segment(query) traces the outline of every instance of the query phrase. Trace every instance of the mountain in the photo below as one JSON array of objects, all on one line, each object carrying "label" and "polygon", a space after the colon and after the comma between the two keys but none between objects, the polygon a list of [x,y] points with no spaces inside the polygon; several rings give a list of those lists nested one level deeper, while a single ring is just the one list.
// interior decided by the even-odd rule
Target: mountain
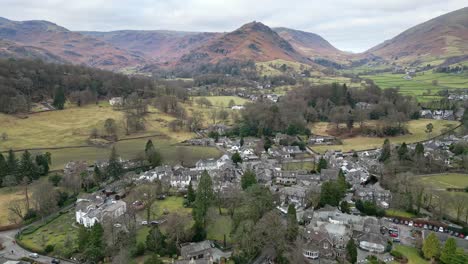
[{"label": "mountain", "polygon": [[407,30],[393,38],[382,43],[372,48],[365,52],[367,54],[372,54],[393,60],[397,59],[404,61],[430,61],[439,58],[444,58],[467,55],[468,51],[468,7],[454,11],[435,18],[421,24],[415,26]]},{"label": "mountain", "polygon": [[310,63],[310,60],[297,51],[291,44],[280,36],[273,30],[267,26],[259,22],[255,21],[244,25],[238,29],[228,33],[224,34],[212,39],[200,47],[193,49],[190,53],[185,55],[181,58],[180,62],[184,63],[207,62],[215,63],[223,59],[242,60],[250,60],[263,62],[278,59],[297,62]]},{"label": "mountain", "polygon": [[287,41],[299,52],[311,58],[317,57],[321,57],[334,59],[339,58],[344,58],[348,55],[346,53],[339,50],[332,45],[326,40],[320,36],[316,34],[303,31],[280,27],[272,29],[280,36]]},{"label": "mountain", "polygon": [[100,32],[79,32],[85,35],[97,38],[113,45],[121,49],[132,51],[159,61],[169,61],[177,59],[183,55],[188,53],[193,49],[198,48],[217,36],[221,35],[221,33],[189,32],[157,30],[151,31],[129,30],[121,30],[123,31]]},{"label": "mountain", "polygon": [[27,56],[29,50],[33,53],[31,57],[38,57],[45,56],[50,59],[54,58],[58,62],[66,62],[76,64],[83,64],[88,66],[111,70],[115,70],[139,65],[146,62],[140,55],[117,48],[108,43],[98,39],[67,30],[67,29],[50,22],[44,21],[24,21],[18,22],[2,18],[0,21],[0,39],[4,42],[2,46],[2,53],[5,55],[9,49],[12,55],[18,54],[19,57]]}]

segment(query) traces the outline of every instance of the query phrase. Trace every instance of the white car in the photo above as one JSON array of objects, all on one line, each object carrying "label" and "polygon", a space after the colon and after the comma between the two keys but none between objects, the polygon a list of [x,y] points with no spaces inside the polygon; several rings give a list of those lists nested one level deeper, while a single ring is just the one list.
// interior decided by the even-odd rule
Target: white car
[{"label": "white car", "polygon": [[36,253],[30,253],[29,256],[31,258],[39,258],[39,255]]},{"label": "white car", "polygon": [[147,221],[143,221],[142,220],[141,225],[148,225],[148,222]]},{"label": "white car", "polygon": [[439,227],[438,231],[443,233],[444,232],[444,228],[443,227]]},{"label": "white car", "polygon": [[410,221],[408,225],[408,226],[413,227],[414,224],[413,221]]}]

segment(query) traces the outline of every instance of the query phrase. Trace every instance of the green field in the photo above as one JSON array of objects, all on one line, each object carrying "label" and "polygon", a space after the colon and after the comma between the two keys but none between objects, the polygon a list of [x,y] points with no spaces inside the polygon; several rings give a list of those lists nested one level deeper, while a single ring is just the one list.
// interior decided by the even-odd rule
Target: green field
[{"label": "green field", "polygon": [[[418,74],[410,80],[404,79],[405,74],[395,74],[387,73],[372,75],[362,75],[361,78],[367,78],[373,80],[379,87],[384,89],[389,88],[399,88],[402,94],[414,96],[421,102],[425,102],[442,98],[436,95],[439,90],[451,89],[468,88],[468,73],[457,74],[441,73],[434,73],[431,71],[426,71]],[[432,83],[434,80],[438,82],[436,86]]]},{"label": "green field", "polygon": [[[428,139],[429,135],[425,131],[427,123],[433,123],[434,128],[431,136],[437,136],[444,130],[458,125],[457,121],[436,120],[422,119],[418,120],[412,120],[407,123],[409,133],[405,135],[393,137],[389,137],[390,142],[393,144],[400,144],[404,142],[408,143],[412,143]],[[330,145],[316,146],[312,147],[313,150],[322,153],[326,152],[328,150],[341,150],[347,152],[354,150],[358,151],[363,150],[381,147],[385,139],[386,138],[360,136],[342,139],[342,145]],[[313,124],[312,128],[312,133],[322,135],[328,135],[327,131],[331,124],[323,122]]]},{"label": "green field", "polygon": [[232,100],[234,101],[236,105],[244,105],[249,100],[236,96],[202,96],[198,97],[192,97],[195,105],[196,103],[196,99],[203,97],[207,98],[213,105],[213,106],[224,107],[228,107],[230,101]]},{"label": "green field", "polygon": [[302,162],[295,162],[283,163],[282,165],[282,169],[287,171],[304,170],[310,171],[315,169],[315,165],[314,162],[310,161],[306,161]]},{"label": "green field", "polygon": [[37,252],[42,252],[47,245],[55,245],[54,255],[57,254],[61,255],[59,251],[64,249],[66,245],[64,245],[67,240],[71,241],[72,247],[76,246],[76,242],[78,233],[78,227],[73,225],[75,221],[75,215],[73,209],[68,212],[59,216],[51,222],[46,225],[41,227],[31,234],[23,235],[20,237],[20,241],[25,244],[28,248],[32,249]]},{"label": "green field", "polygon": [[[394,248],[394,250],[398,251],[408,258],[408,264],[428,264],[430,263],[423,258],[422,257],[419,252],[416,248],[402,245],[396,245]],[[398,263],[396,262],[395,262],[393,263]]]},{"label": "green field", "polygon": [[389,217],[400,217],[411,218],[415,217],[415,215],[411,213],[405,211],[394,209],[387,209],[389,210],[385,210],[385,215]]},{"label": "green field", "polygon": [[[450,188],[464,188],[468,187],[468,174],[448,173],[438,174],[418,176],[417,181],[425,187],[426,193],[431,194],[434,196],[444,195],[450,199],[458,200],[460,199],[468,201],[468,192],[450,192],[445,189]],[[456,218],[456,210],[453,206],[449,206],[444,208],[448,211],[446,211],[451,217]],[[448,205],[452,205],[452,203],[448,202]],[[444,203],[448,201],[443,200]],[[464,219],[462,215],[462,219]]]}]

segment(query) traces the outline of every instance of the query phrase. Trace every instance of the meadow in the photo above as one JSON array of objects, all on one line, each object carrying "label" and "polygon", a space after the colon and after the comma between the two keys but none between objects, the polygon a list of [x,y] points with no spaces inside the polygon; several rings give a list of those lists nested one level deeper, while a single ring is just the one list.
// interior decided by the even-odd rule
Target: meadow
[{"label": "meadow", "polygon": [[[424,259],[420,254],[420,252],[416,248],[408,246],[400,245],[399,244],[394,247],[394,250],[398,251],[408,258],[408,264],[429,264],[429,262]],[[393,263],[397,263],[395,260]]]},{"label": "meadow", "polygon": [[[382,89],[399,87],[402,94],[414,96],[421,102],[426,102],[443,98],[437,95],[440,90],[453,89],[468,88],[468,73],[457,74],[445,73],[435,73],[431,71],[426,71],[418,74],[410,80],[404,79],[405,74],[397,74],[387,73],[371,75],[362,75],[361,78],[367,78],[372,80]],[[437,81],[436,85],[433,84],[433,80]]]},{"label": "meadow", "polygon": [[[457,121],[438,120],[426,119],[421,119],[417,120],[412,120],[406,123],[409,131],[407,134],[388,138],[392,144],[400,144],[404,142],[409,143],[413,143],[425,140],[431,137],[441,134],[444,130],[452,128],[459,124]],[[326,152],[328,150],[341,150],[345,152],[354,151],[352,150],[359,151],[381,147],[385,139],[380,137],[356,136],[354,137],[341,139],[343,145],[327,145],[313,146],[312,149],[317,152],[322,153]],[[327,132],[332,124],[324,122],[313,123],[311,127],[312,133],[320,135],[329,135]],[[427,124],[432,123],[434,127],[433,131],[430,135],[425,132]]]}]

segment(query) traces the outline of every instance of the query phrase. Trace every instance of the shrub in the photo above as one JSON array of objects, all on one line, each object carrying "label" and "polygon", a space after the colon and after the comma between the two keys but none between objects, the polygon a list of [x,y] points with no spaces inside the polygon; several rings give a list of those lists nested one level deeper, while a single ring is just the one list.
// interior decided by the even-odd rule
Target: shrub
[{"label": "shrub", "polygon": [[54,251],[54,245],[48,244],[50,245],[48,245],[44,248],[44,252],[48,254]]},{"label": "shrub", "polygon": [[132,249],[130,253],[132,257],[136,257],[144,255],[146,246],[145,245],[144,243],[140,242],[133,248]]}]

